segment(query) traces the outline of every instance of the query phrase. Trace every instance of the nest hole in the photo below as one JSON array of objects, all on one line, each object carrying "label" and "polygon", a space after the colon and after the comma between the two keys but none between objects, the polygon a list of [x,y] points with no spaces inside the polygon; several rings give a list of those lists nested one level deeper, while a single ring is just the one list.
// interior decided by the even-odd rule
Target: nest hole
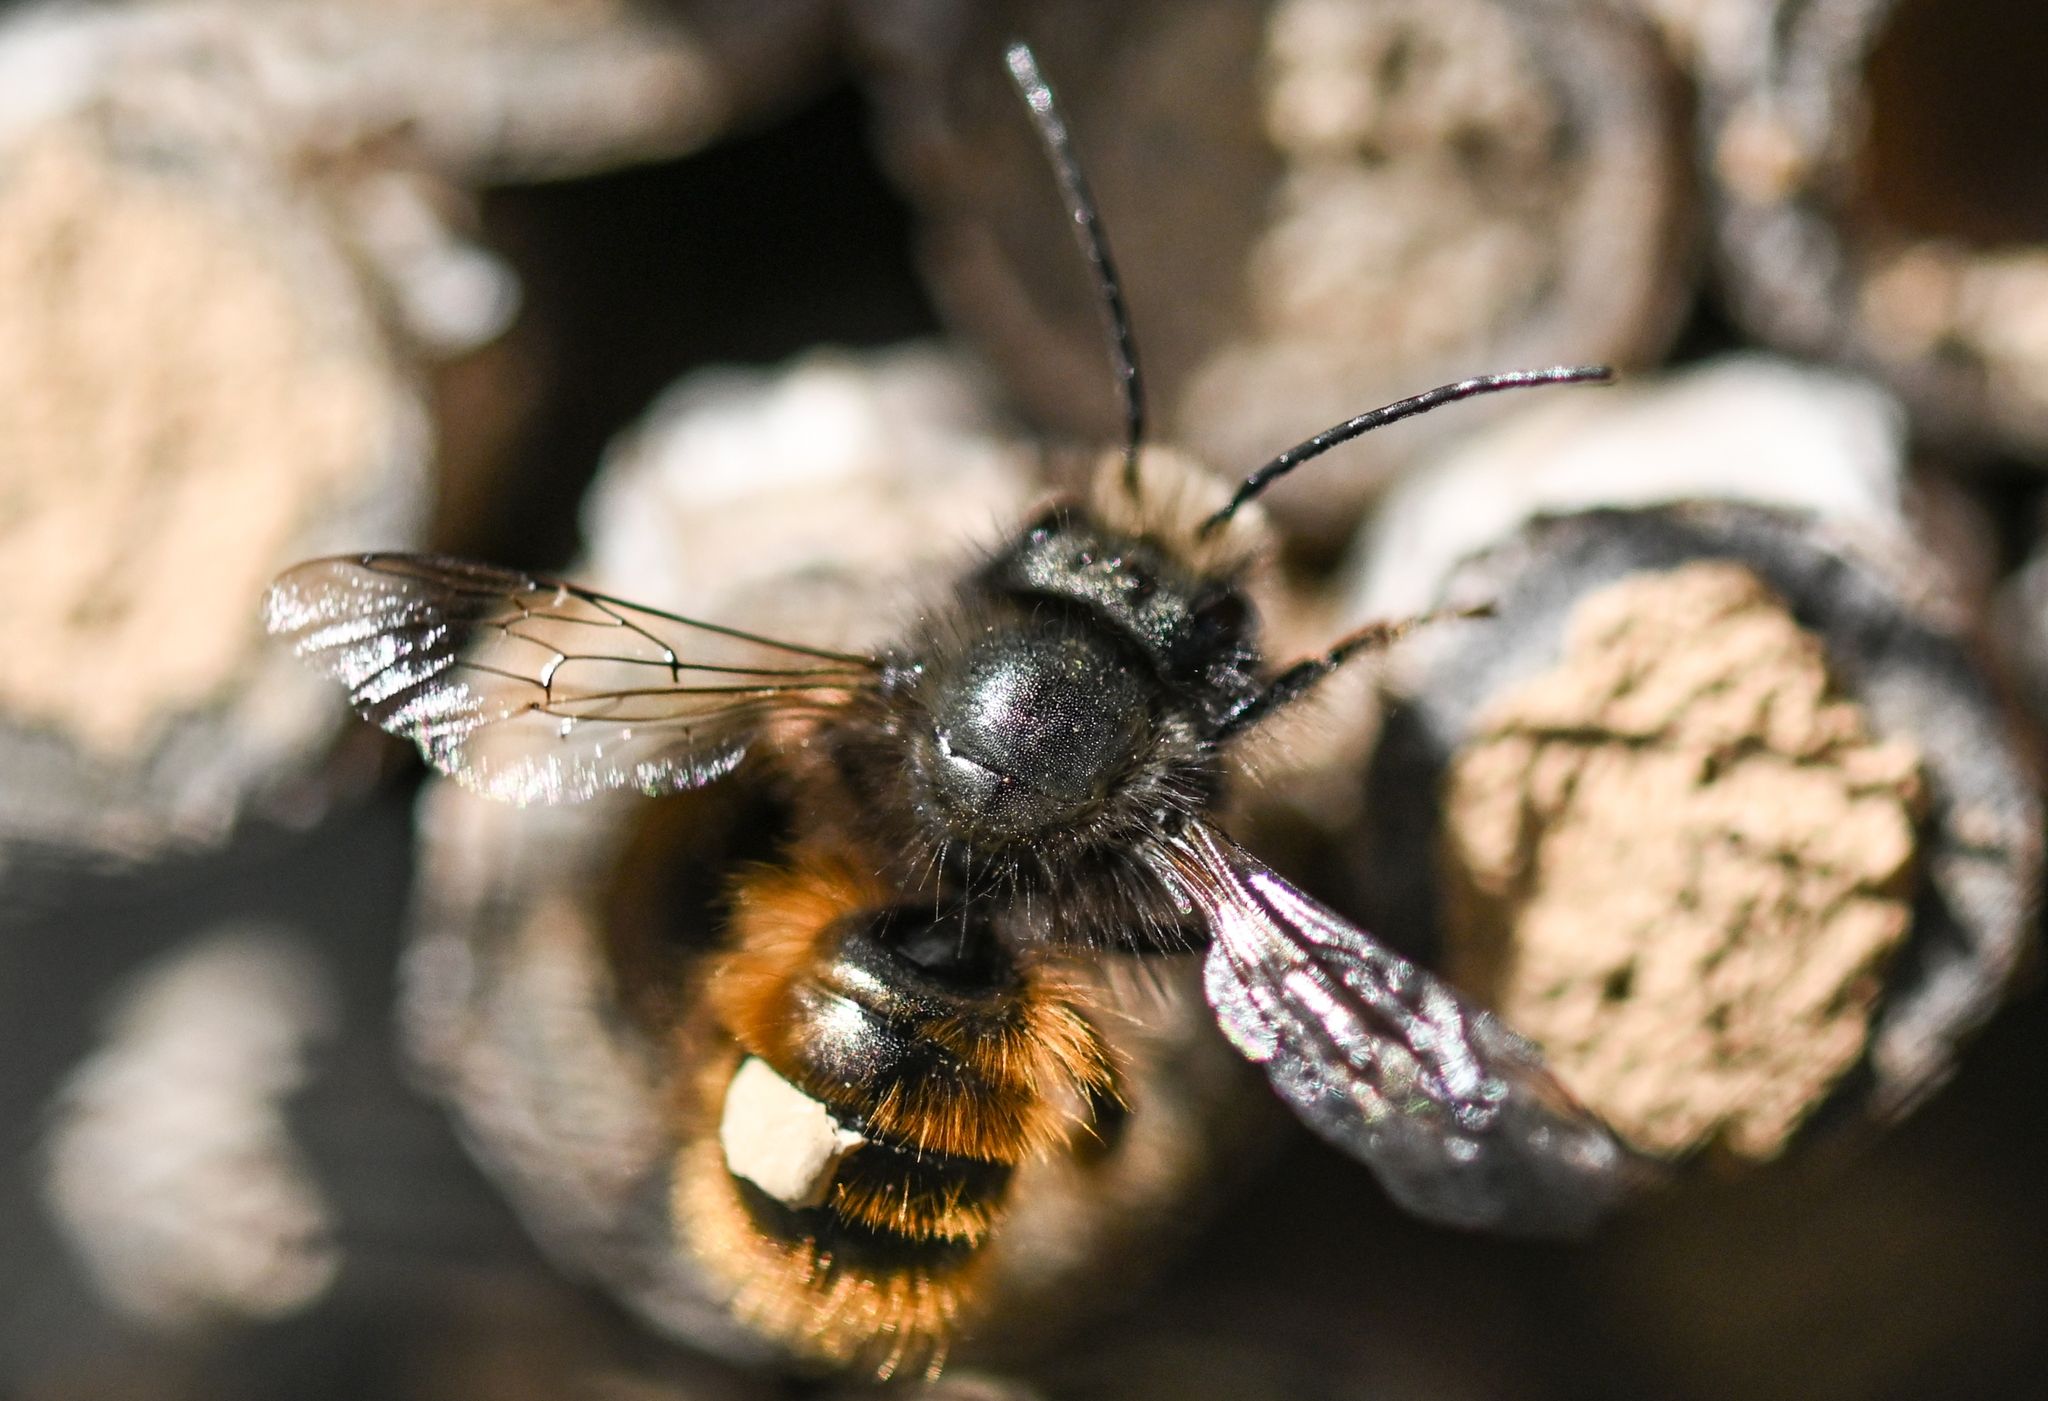
[{"label": "nest hole", "polygon": [[1960,5],[1937,0],[1904,0],[1876,38],[1864,74],[1868,114],[1857,170],[1860,193],[1870,215],[1894,235],[1952,241],[1979,248],[2048,241],[2048,166],[2038,154],[2048,147],[2048,104],[2042,103],[2039,56],[2048,50],[2048,7],[2035,0],[1982,0]]}]

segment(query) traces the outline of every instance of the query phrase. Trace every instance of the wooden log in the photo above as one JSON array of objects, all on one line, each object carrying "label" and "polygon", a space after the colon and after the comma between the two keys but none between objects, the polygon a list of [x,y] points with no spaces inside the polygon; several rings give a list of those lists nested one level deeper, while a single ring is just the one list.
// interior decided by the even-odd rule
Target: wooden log
[{"label": "wooden log", "polygon": [[[1707,396],[1696,382],[1583,413],[1612,422],[1532,427],[1519,440],[1548,451],[1483,454],[1414,487],[1378,524],[1378,539],[1414,547],[1367,567],[1366,598],[1492,599],[1496,617],[1446,626],[1412,644],[1374,748],[1359,862],[1376,929],[1426,946],[1543,1048],[1560,1077],[1643,1150],[1677,1158],[1706,1148],[1745,1161],[1776,1156],[1809,1120],[1892,1122],[1950,1076],[1960,1045],[1999,1005],[2031,943],[2041,864],[2041,815],[2010,721],[1941,599],[1940,569],[1912,540],[1898,480],[1838,430],[1832,459],[1822,438],[1734,402],[1793,409],[1800,381],[1808,427],[1842,429],[1882,400],[1827,404],[1813,373],[1780,367],[1786,383]],[[1457,519],[1490,491],[1511,504],[1479,524]],[[1800,473],[1772,466],[1794,444],[1810,452]]]},{"label": "wooden log", "polygon": [[[738,865],[771,857],[759,792],[746,774],[660,804],[630,799],[566,808],[510,808],[435,781],[422,799],[417,931],[405,974],[411,1048],[540,1242],[578,1275],[598,1280],[661,1332],[739,1360],[770,1360],[775,1350],[732,1316],[725,1292],[677,1237],[668,1199],[679,1143],[671,1108],[691,1067],[673,1061],[679,1004],[723,935],[721,903]],[[954,363],[929,350],[814,356],[775,376],[717,370],[684,381],[611,456],[590,497],[582,578],[633,600],[836,648],[880,643],[986,544],[992,523],[1015,521],[1037,491],[1037,454],[1002,439],[983,395]],[[1157,1259],[1157,1245],[1184,1230],[1209,1178],[1212,1137],[1240,1105],[1245,1082],[1192,986],[1164,979],[1142,1020],[1104,1017],[1134,1110],[1111,1158],[1091,1169],[1092,1193],[1065,1191],[1056,1159],[1023,1165],[992,1267],[999,1282],[977,1348],[997,1347],[1052,1327]]]},{"label": "wooden log", "polygon": [[354,254],[349,230],[238,82],[176,61],[104,71],[56,63],[58,31],[19,24],[0,41],[0,584],[10,603],[1,614],[0,851],[37,846],[144,854],[169,841],[209,842],[226,832],[251,799],[312,764],[341,717],[331,695],[264,640],[254,607],[268,577],[292,559],[343,547],[420,540],[428,507],[430,449],[416,356],[386,320],[387,297]]},{"label": "wooden log", "polygon": [[[926,266],[943,309],[985,347],[1033,418],[1050,431],[1101,443],[1119,431],[1095,292],[1064,228],[1052,177],[996,59],[1008,34],[1031,39],[1058,93],[1117,255],[1153,396],[1156,434],[1225,470],[1245,470],[1312,433],[1374,405],[1468,374],[1555,361],[1643,363],[1665,347],[1689,285],[1684,219],[1688,180],[1669,72],[1645,28],[1608,6],[1561,1],[1291,0],[1255,5],[1206,0],[1197,4],[874,5],[857,11],[886,154],[923,214]],[[1328,542],[1348,527],[1367,494],[1422,443],[1470,428],[1489,411],[1473,406],[1360,442],[1268,498],[1287,530]]]},{"label": "wooden log", "polygon": [[2020,2],[1946,6],[1923,0],[1771,0],[1707,12],[1684,30],[1702,92],[1701,158],[1710,175],[1714,237],[1731,310],[1745,328],[1768,343],[1869,371],[1891,385],[1911,407],[1917,424],[1963,452],[2014,451],[2037,458],[2048,445],[2048,251],[2048,210],[2033,169],[2042,134],[2033,60],[2048,27],[2040,9]]}]

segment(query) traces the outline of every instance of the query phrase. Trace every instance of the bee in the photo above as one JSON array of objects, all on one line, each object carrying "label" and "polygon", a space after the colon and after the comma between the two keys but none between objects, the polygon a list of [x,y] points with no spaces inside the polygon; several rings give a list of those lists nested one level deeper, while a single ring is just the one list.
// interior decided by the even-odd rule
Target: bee
[{"label": "bee", "polygon": [[992,548],[892,644],[862,653],[774,637],[629,602],[558,579],[446,558],[376,553],[308,562],[283,574],[267,596],[267,626],[346,688],[365,718],[416,743],[428,764],[479,794],[513,804],[569,804],[625,789],[660,798],[739,776],[775,792],[789,817],[779,856],[733,879],[723,940],[686,997],[674,1033],[676,1142],[670,1205],[676,1240],[723,1286],[738,1317],[795,1356],[831,1366],[934,1371],[968,1320],[1021,1171],[1034,1162],[1084,1156],[1114,1138],[1129,1101],[1085,973],[1100,962],[1200,958],[1204,996],[1223,1035],[1310,1128],[1363,1161],[1404,1207],[1447,1224],[1558,1233],[1583,1229],[1624,1195],[1632,1160],[1544,1069],[1532,1045],[1269,867],[1226,834],[1219,817],[1247,736],[1412,623],[1374,624],[1283,667],[1265,658],[1250,585],[1264,546],[1248,506],[1281,475],[1358,434],[1461,398],[1529,385],[1607,379],[1603,367],[1563,367],[1466,379],[1355,417],[1283,453],[1227,491],[1216,479],[1154,480],[1134,341],[1105,234],[1052,94],[1028,48],[1015,44],[1006,59],[1048,153],[1100,295],[1126,430],[1085,499],[1059,500]]}]

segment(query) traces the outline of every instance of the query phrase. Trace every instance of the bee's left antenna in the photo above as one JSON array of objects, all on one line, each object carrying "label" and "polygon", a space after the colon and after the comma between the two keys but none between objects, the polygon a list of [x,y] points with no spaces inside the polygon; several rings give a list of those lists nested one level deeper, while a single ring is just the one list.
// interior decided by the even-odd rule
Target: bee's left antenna
[{"label": "bee's left antenna", "polygon": [[1093,197],[1073,150],[1067,127],[1029,46],[1015,40],[1006,47],[1006,64],[1032,115],[1035,126],[1058,181],[1080,245],[1095,277],[1114,369],[1118,380],[1124,416],[1124,482],[1127,490],[1135,500],[1139,491],[1138,457],[1146,426],[1143,387],[1127,307]]}]

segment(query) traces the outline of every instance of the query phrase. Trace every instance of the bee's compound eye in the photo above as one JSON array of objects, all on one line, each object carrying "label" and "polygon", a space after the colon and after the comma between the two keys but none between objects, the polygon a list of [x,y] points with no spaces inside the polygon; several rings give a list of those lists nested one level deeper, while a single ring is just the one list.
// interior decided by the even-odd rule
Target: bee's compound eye
[{"label": "bee's compound eye", "polygon": [[1188,629],[1188,645],[1193,651],[1206,652],[1240,643],[1247,637],[1252,623],[1252,610],[1246,599],[1235,589],[1219,588],[1199,598],[1191,611]]}]

